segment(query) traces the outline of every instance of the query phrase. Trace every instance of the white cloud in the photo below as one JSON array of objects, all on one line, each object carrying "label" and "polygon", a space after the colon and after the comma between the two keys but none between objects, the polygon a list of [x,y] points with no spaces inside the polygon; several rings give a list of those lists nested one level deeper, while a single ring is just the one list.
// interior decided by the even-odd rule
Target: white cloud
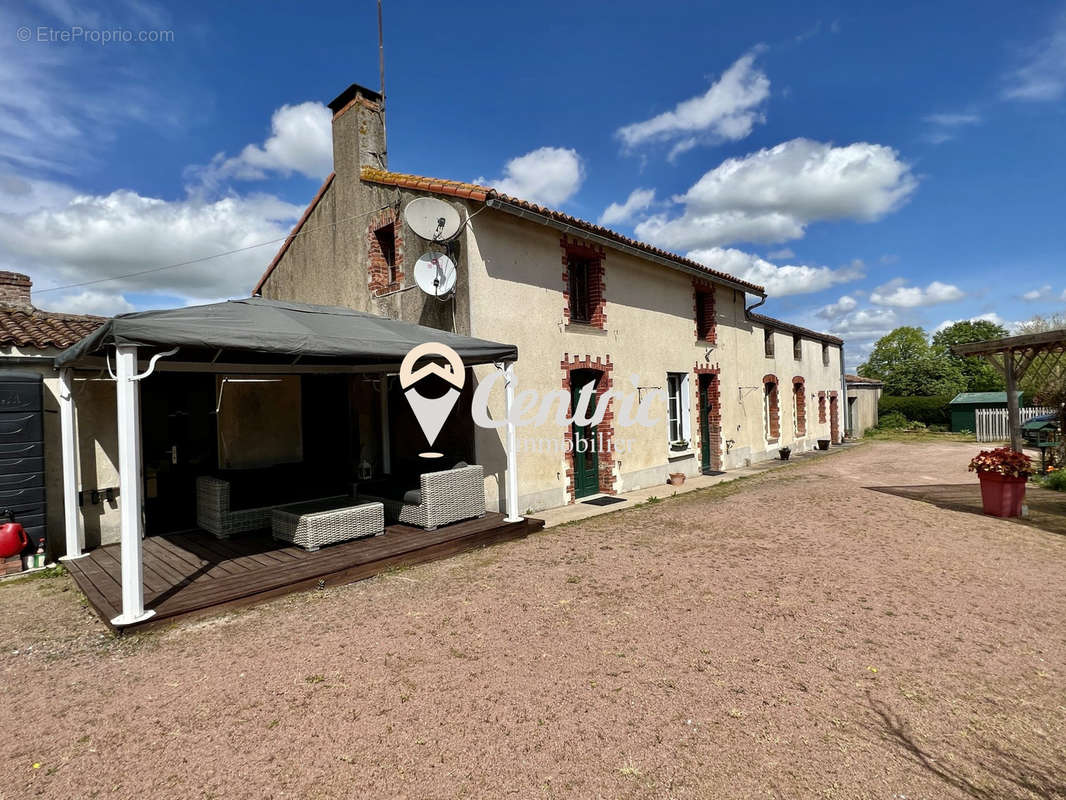
[{"label": "white cloud", "polygon": [[885,335],[897,327],[899,320],[895,312],[891,309],[862,309],[847,314],[833,325],[831,332],[841,337],[856,340],[873,340]]},{"label": "white cloud", "polygon": [[704,94],[678,103],[673,109],[641,122],[629,124],[618,129],[615,134],[627,149],[648,143],[677,141],[671,152],[671,159],[702,142],[735,141],[748,136],[755,124],[765,119],[762,108],[770,93],[770,82],[764,72],[755,66],[755,60],[762,48],[758,47],[744,55],[726,69]]},{"label": "white cloud", "polygon": [[[18,213],[0,213],[0,268],[31,273],[36,290],[128,273],[203,257],[284,237],[302,209],[270,195],[231,196],[207,203],[194,199],[170,201],[144,196],[125,189],[105,195],[78,195],[61,205]],[[226,296],[246,296],[278,245],[274,244],[195,264],[107,283],[92,290],[124,294],[133,292],[183,297],[188,300],[215,299]],[[70,308],[106,303],[99,294],[67,295]],[[56,307],[49,292],[40,294],[41,307]]]},{"label": "white cloud", "polygon": [[1028,302],[1032,302],[1046,299],[1050,297],[1052,293],[1052,285],[1046,284],[1038,288],[1024,292],[1021,296],[1022,299]]},{"label": "white cloud", "polygon": [[296,173],[318,180],[322,179],[333,169],[332,134],[332,116],[328,108],[318,102],[305,102],[295,105],[284,105],[274,111],[271,121],[271,134],[262,145],[248,144],[237,156],[227,157],[222,153],[217,154],[207,167],[192,167],[186,171],[187,177],[193,177],[210,186],[215,186],[222,178],[233,178],[241,180],[263,180],[272,172],[287,176]]},{"label": "white cloud", "polygon": [[480,177],[474,182],[488,185],[507,195],[548,206],[558,206],[565,202],[577,192],[584,179],[584,167],[578,154],[574,149],[553,147],[542,147],[510,160],[504,165],[504,176],[494,180]]},{"label": "white cloud", "polygon": [[860,263],[837,269],[822,266],[790,265],[779,266],[757,256],[737,249],[716,247],[687,252],[687,257],[720,271],[733,275],[747,281],[764,286],[770,296],[784,296],[819,291],[835,285],[859,279],[864,276]]},{"label": "white cloud", "polygon": [[960,128],[981,123],[982,117],[974,112],[946,112],[926,115],[922,120],[930,126],[924,138],[932,143],[939,144],[953,139]]},{"label": "white cloud", "polygon": [[854,298],[848,295],[843,295],[834,303],[825,306],[818,310],[815,315],[821,318],[832,321],[842,317],[856,308],[858,303]]},{"label": "white cloud", "polygon": [[795,257],[795,252],[790,248],[786,247],[777,250],[771,251],[767,254],[767,257],[773,259],[786,259]]},{"label": "white cloud", "polygon": [[981,121],[980,115],[970,112],[963,113],[935,113],[924,116],[925,121],[935,125],[949,127],[954,127],[962,125],[975,124]]},{"label": "white cloud", "polygon": [[[56,2],[38,12],[35,20],[27,17],[28,12],[14,13],[10,3],[0,10],[0,30],[12,32],[10,36],[0,36],[0,171],[44,170],[69,174],[95,161],[99,147],[114,138],[115,130],[132,121],[162,129],[177,124],[171,111],[177,104],[176,100],[163,107],[152,99],[151,76],[129,69],[127,47],[102,47],[19,42],[13,32],[21,25],[42,26],[59,22],[66,26],[69,15],[76,15],[77,24],[86,28],[101,27],[137,29],[144,15],[134,12],[133,5],[107,9],[108,16],[102,19],[93,12]],[[79,78],[92,70],[92,91],[88,93]]]},{"label": "white cloud", "polygon": [[917,180],[893,148],[862,142],[840,147],[804,139],[795,139],[741,158],[730,158],[706,174],[676,201],[685,204],[681,215],[671,219],[657,214],[636,227],[637,236],[672,249],[700,248],[739,242],[777,242],[802,237],[811,222],[845,219],[874,222],[902,205],[917,186]]},{"label": "white cloud", "polygon": [[1066,92],[1066,12],[1052,24],[1050,33],[1040,41],[1031,46],[1020,60],[1020,64],[1006,74],[1001,95],[1004,99],[1033,102],[1043,102],[1059,100]]},{"label": "white cloud", "polygon": [[53,207],[65,204],[78,194],[72,188],[62,183],[24,177],[13,173],[0,176],[0,213],[25,213],[42,208]]},{"label": "white cloud", "polygon": [[903,278],[897,278],[873,290],[870,296],[870,301],[875,304],[903,308],[912,308],[956,301],[965,297],[965,293],[956,286],[938,281],[933,281],[924,288],[918,286],[908,287]]},{"label": "white cloud", "polygon": [[53,296],[49,294],[44,295],[46,299],[38,303],[35,298],[34,303],[51,311],[61,311],[74,314],[87,314],[101,316],[112,316],[136,310],[135,306],[126,299],[120,292],[91,289],[86,289],[74,294]]},{"label": "white cloud", "polygon": [[604,211],[600,217],[599,224],[607,226],[627,223],[638,213],[647,209],[655,199],[655,189],[638,189],[632,191],[624,203],[611,203]]},{"label": "white cloud", "polygon": [[968,321],[972,322],[981,321],[989,321],[1007,328],[1008,334],[1013,334],[1021,323],[1018,321],[1008,321],[996,312],[989,312],[964,319],[953,319],[945,320],[936,326],[932,332],[934,334],[955,324],[961,321]]}]

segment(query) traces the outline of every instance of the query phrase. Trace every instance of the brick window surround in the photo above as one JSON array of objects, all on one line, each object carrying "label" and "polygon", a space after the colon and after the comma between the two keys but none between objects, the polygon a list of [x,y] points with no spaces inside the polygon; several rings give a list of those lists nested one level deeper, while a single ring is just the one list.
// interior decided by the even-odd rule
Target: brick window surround
[{"label": "brick window surround", "polygon": [[[614,403],[609,401],[602,420],[596,427],[598,470],[598,488],[601,493],[616,495],[616,463],[613,456],[614,416]],[[603,395],[613,387],[613,366],[609,354],[604,357],[578,356],[565,353],[560,364],[562,372],[562,388],[569,394],[571,390],[571,373],[576,370],[592,370],[601,373],[596,388],[597,409]],[[566,466],[565,472],[568,503],[576,503],[574,482],[573,424],[565,426],[563,446]]]},{"label": "brick window surround", "polygon": [[[707,413],[710,450],[710,466],[713,471],[722,471],[722,454],[720,383],[719,377],[720,370],[718,365],[710,366],[696,364],[693,371],[696,376],[696,429],[694,439],[696,443],[696,451],[701,453],[702,443],[702,421],[704,413]],[[699,383],[701,375],[709,375],[713,376],[708,388],[709,411],[705,412],[701,405],[702,395],[699,389]]]},{"label": "brick window surround", "polygon": [[839,414],[838,391],[829,391],[830,433],[832,442],[836,443],[840,441],[839,432]]},{"label": "brick window surround", "polygon": [[716,343],[716,302],[715,289],[712,283],[706,280],[698,278],[692,278],[695,328],[697,342]]},{"label": "brick window surround", "polygon": [[776,376],[772,374],[766,374],[763,379],[765,396],[768,397],[768,405],[769,429],[767,433],[767,441],[771,443],[776,442],[780,439],[780,422],[778,388],[778,380]]},{"label": "brick window surround", "polygon": [[[368,286],[371,296],[379,296],[402,288],[405,276],[403,270],[403,227],[394,209],[390,208],[381,211],[371,217],[368,225],[367,240],[368,266]],[[391,268],[382,249],[379,232],[391,227],[394,244],[394,264]]]},{"label": "brick window surround", "polygon": [[564,304],[563,313],[565,324],[571,324],[570,287],[570,261],[581,261],[587,264],[588,310],[589,320],[572,320],[576,323],[589,325],[606,331],[607,321],[605,291],[605,267],[606,253],[605,248],[573,236],[563,235],[560,240],[563,270],[562,275]]},{"label": "brick window surround", "polygon": [[821,390],[818,394],[818,405],[819,423],[824,424],[826,421],[826,392]]},{"label": "brick window surround", "polygon": [[796,414],[796,435],[801,437],[806,435],[805,383],[803,376],[797,376],[793,378],[793,392]]}]

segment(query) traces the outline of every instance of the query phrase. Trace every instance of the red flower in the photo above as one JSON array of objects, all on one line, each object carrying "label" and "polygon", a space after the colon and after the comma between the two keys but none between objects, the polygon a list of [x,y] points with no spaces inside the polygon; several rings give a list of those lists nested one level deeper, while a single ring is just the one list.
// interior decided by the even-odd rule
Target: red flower
[{"label": "red flower", "polygon": [[972,459],[968,469],[979,473],[996,473],[1006,477],[1019,477],[1026,478],[1034,472],[1029,456],[1012,450],[1008,446],[987,451],[982,451]]}]

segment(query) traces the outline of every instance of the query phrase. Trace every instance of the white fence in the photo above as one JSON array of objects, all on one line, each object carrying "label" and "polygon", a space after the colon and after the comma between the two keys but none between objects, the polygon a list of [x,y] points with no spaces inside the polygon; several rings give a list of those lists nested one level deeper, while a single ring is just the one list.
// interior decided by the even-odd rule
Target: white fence
[{"label": "white fence", "polygon": [[[995,442],[1008,441],[1010,437],[1008,414],[1008,408],[977,408],[976,413],[976,434],[978,442]],[[1055,412],[1054,408],[1034,407],[1019,408],[1020,422],[1023,423],[1034,417]]]}]

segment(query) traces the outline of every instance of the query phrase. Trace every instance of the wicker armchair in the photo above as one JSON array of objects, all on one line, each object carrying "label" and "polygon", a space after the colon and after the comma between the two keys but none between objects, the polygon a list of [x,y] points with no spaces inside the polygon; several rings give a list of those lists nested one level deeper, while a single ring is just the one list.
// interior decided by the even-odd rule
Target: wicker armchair
[{"label": "wicker armchair", "polygon": [[429,530],[458,521],[485,516],[486,511],[483,466],[472,465],[442,471],[423,473],[419,479],[419,489],[405,491],[401,489],[387,492],[391,496],[384,496],[384,486],[387,478],[367,484],[355,484],[355,491],[359,502],[381,502],[384,506],[386,517],[389,521],[396,521]]}]

